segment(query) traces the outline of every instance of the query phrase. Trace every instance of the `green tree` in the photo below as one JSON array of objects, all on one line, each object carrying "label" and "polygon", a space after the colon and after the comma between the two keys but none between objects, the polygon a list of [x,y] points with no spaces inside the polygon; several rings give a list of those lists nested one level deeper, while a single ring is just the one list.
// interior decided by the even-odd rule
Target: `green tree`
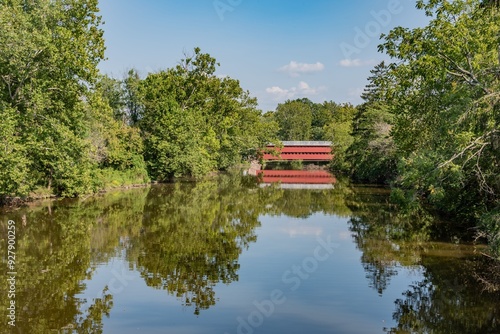
[{"label": "green tree", "polygon": [[369,82],[362,95],[365,103],[357,107],[357,112],[354,118],[352,135],[354,139],[347,151],[347,159],[350,163],[350,174],[353,179],[358,182],[379,183],[388,183],[393,180],[396,174],[396,167],[397,159],[395,146],[391,131],[394,123],[394,117],[388,105],[386,94],[388,85],[385,81],[388,68],[383,61],[371,71],[372,75],[368,78]]},{"label": "green tree", "polygon": [[325,127],[333,121],[333,116],[335,112],[340,106],[334,102],[330,101],[331,102],[325,102],[322,104],[312,104],[312,112],[311,135],[311,139],[320,141],[327,140],[326,138]]},{"label": "green tree", "polygon": [[96,89],[101,93],[102,97],[112,110],[115,118],[124,122],[126,122],[126,116],[124,111],[125,105],[125,99],[124,97],[125,93],[122,87],[122,82],[116,79],[110,77],[106,75],[102,75],[98,80]]},{"label": "green tree", "polygon": [[353,135],[354,139],[347,152],[347,158],[350,163],[350,173],[353,179],[358,182],[377,183],[381,184],[390,182],[395,177],[396,171],[396,148],[391,133],[393,120],[393,116],[385,105],[367,103],[357,107],[358,112],[356,116],[355,125],[353,131]]},{"label": "green tree", "polygon": [[279,131],[278,135],[280,140],[293,141],[310,140],[311,136],[312,110],[310,101],[298,100],[290,101],[292,100],[287,100],[286,102],[278,105],[276,110],[273,114],[275,119],[279,125]]},{"label": "green tree", "polygon": [[20,141],[19,135],[17,131],[20,116],[15,109],[7,106],[2,101],[0,103],[2,122],[0,122],[0,140],[1,144],[0,153],[0,197],[21,194],[27,194],[32,186],[29,176],[29,171],[28,167],[29,159],[26,154],[26,148]]},{"label": "green tree", "polygon": [[123,113],[123,109],[117,114],[116,110],[113,110],[108,98],[108,92],[101,90],[100,85],[98,85],[95,91],[88,96],[88,116],[89,128],[88,139],[91,148],[90,153],[91,160],[97,165],[98,169],[96,172],[95,181],[100,188],[110,188],[135,184],[143,184],[150,181],[147,171],[143,156],[143,142],[138,128],[129,126],[124,120],[125,113]]},{"label": "green tree", "polygon": [[334,110],[331,123],[325,125],[324,130],[326,139],[332,142],[332,150],[334,157],[331,163],[331,167],[334,171],[341,172],[346,172],[350,169],[350,164],[346,157],[346,153],[348,149],[354,141],[352,134],[353,126],[353,119],[357,110],[352,105],[348,104],[344,104],[339,106],[331,102],[329,108],[335,109]]},{"label": "green tree", "polygon": [[156,179],[164,180],[180,176],[202,176],[215,169],[224,170],[241,161],[242,157],[257,153],[258,148],[270,134],[269,124],[261,120],[261,112],[256,109],[256,100],[241,88],[238,81],[230,78],[220,78],[215,75],[217,64],[215,59],[196,48],[193,56],[187,56],[175,68],[149,75],[140,85],[141,100],[144,106],[143,116],[140,120],[140,125],[145,141],[145,157],[151,176]]},{"label": "green tree", "polygon": [[1,181],[0,196],[26,195],[37,187],[45,187],[57,194],[71,196],[90,191],[96,187],[93,183],[94,164],[89,157],[90,146],[87,140],[85,97],[98,74],[97,65],[103,57],[104,48],[103,33],[100,27],[101,19],[98,14],[97,0],[78,1],[74,0],[55,1],[43,0],[30,1],[12,0],[0,4],[0,78],[0,117],[9,121],[2,127],[2,142],[7,144],[0,157],[2,166],[6,166],[8,176]]},{"label": "green tree", "polygon": [[[460,216],[462,221],[475,221],[483,214],[487,214],[499,206],[500,178],[500,108],[498,97],[500,83],[499,70],[499,39],[500,13],[496,6],[485,7],[477,0],[448,1],[442,0],[419,1],[416,5],[432,18],[426,27],[413,29],[395,28],[388,34],[380,49],[398,61],[390,65],[387,75],[389,82],[393,83],[388,92],[391,111],[395,116],[392,133],[400,156],[398,185],[414,192],[417,197],[431,204],[441,212]],[[497,238],[494,234],[489,239]]]},{"label": "green tree", "polygon": [[133,125],[137,124],[142,115],[143,108],[140,101],[140,97],[139,88],[141,80],[138,72],[134,69],[130,69],[127,73],[127,75],[123,81],[124,98],[126,106],[126,110],[130,124]]}]

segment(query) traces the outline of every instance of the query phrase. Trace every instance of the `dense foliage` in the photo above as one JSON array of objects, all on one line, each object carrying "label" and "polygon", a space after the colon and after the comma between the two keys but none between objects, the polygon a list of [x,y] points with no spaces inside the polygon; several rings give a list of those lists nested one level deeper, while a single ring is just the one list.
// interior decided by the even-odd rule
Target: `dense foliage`
[{"label": "dense foliage", "polygon": [[128,127],[112,114],[113,101],[106,97],[106,82],[100,79],[97,65],[104,57],[103,31],[99,27],[102,19],[97,15],[97,0],[75,1],[23,1],[13,0],[2,3],[0,7],[0,72],[1,76],[0,87],[0,133],[2,145],[0,152],[0,197],[39,195],[51,195],[74,196],[95,191],[107,186],[108,176],[118,171],[127,171],[131,180],[140,183],[148,180],[142,159],[142,142],[137,130]]},{"label": "dense foliage", "polygon": [[241,88],[238,81],[227,77],[219,78],[215,74],[217,64],[215,59],[196,48],[194,56],[188,57],[174,68],[149,75],[140,85],[139,90],[144,109],[139,125],[142,131],[146,148],[145,158],[150,173],[155,179],[166,180],[173,177],[186,176],[202,176],[213,170],[224,170],[242,161],[243,157],[255,155],[258,148],[265,144],[268,139],[265,131],[266,123],[261,120],[261,112],[256,109],[256,99],[250,97],[248,92]]},{"label": "dense foliage", "polygon": [[499,102],[500,74],[500,13],[496,1],[482,2],[475,0],[451,1],[439,0],[424,1],[419,0],[416,7],[425,11],[430,18],[429,24],[422,28],[410,29],[398,27],[385,36],[379,50],[388,54],[394,61],[388,65],[382,63],[373,70],[369,85],[364,94],[365,103],[360,106],[354,133],[356,139],[350,149],[350,159],[354,168],[350,171],[357,180],[391,182],[397,190],[393,192],[395,198],[414,201],[418,200],[440,213],[456,220],[457,224],[465,227],[481,225],[483,233],[493,245],[499,245],[500,167],[500,106]]},{"label": "dense foliage", "polygon": [[100,74],[96,66],[104,57],[104,38],[96,0],[29,1],[13,0],[0,4],[0,104],[0,135],[2,146],[0,153],[0,201],[14,197],[77,196],[106,188],[146,183],[152,179],[161,181],[182,176],[199,177],[216,170],[224,170],[256,154],[258,148],[272,139],[276,131],[276,123],[266,119],[256,107],[256,100],[241,88],[238,81],[230,78],[220,78],[215,75],[217,64],[215,59],[197,49],[174,68],[152,74],[142,81],[136,70],[130,70],[122,81]]},{"label": "dense foliage", "polygon": [[88,85],[94,82],[98,73],[96,66],[104,56],[104,42],[99,28],[100,18],[96,16],[97,0],[77,1],[27,1],[14,0],[1,3],[0,8],[0,22],[1,26],[0,43],[0,109],[2,145],[0,160],[0,191],[4,196],[13,194],[26,195],[36,187],[46,187],[60,194],[69,196],[90,191],[93,186],[93,162],[90,158],[91,146],[87,139],[88,133],[87,106],[83,99],[89,92]]},{"label": "dense foliage", "polygon": [[332,108],[305,100],[288,101],[278,106],[273,116],[281,127],[278,136],[284,140],[331,140],[335,157],[330,167],[338,173],[346,173],[359,182],[392,184],[393,198],[409,209],[419,202],[439,214],[455,220],[460,228],[481,227],[478,235],[485,236],[500,254],[500,196],[500,47],[500,10],[497,1],[464,0],[460,1],[432,0],[419,0],[415,5],[430,17],[427,27],[411,29],[397,27],[384,36],[379,49],[392,58],[393,62],[379,64],[371,72],[369,83],[362,96],[364,103],[354,108],[336,105]]},{"label": "dense foliage", "polygon": [[500,158],[499,107],[498,101],[499,83],[499,38],[500,14],[498,10],[480,9],[478,1],[465,1],[449,3],[445,1],[432,1],[426,4],[419,0],[417,5],[434,17],[426,28],[412,30],[396,28],[387,36],[381,48],[391,56],[401,61],[386,74],[396,83],[388,89],[389,99],[395,118],[394,138],[401,156],[401,177],[397,182],[404,187],[412,187],[421,195],[427,195],[430,201],[444,210],[454,211],[480,197],[485,203],[494,202],[500,189],[498,163]]},{"label": "dense foliage", "polygon": [[386,65],[382,62],[371,71],[372,75],[368,78],[369,82],[362,96],[365,102],[357,107],[357,112],[353,120],[353,142],[347,150],[346,158],[351,166],[348,172],[355,181],[373,183],[388,183],[393,179],[396,173],[396,165],[397,161],[396,148],[391,131],[394,124],[394,116],[384,98],[384,87],[380,81],[384,76],[388,69]]},{"label": "dense foliage", "polygon": [[244,161],[256,158],[259,148],[270,142],[285,140],[331,140],[335,158],[330,165],[333,171],[350,175],[357,182],[392,184],[394,197],[401,202],[422,203],[443,215],[455,219],[462,228],[481,227],[479,234],[487,238],[500,251],[500,126],[500,12],[498,1],[462,0],[418,0],[415,4],[429,16],[428,26],[412,29],[397,27],[384,36],[379,49],[390,57],[392,62],[379,64],[372,71],[363,97],[364,103],[356,107],[333,102],[315,103],[305,98],[279,104],[275,111],[263,114],[257,108],[257,101],[233,78],[216,76],[217,60],[197,48],[175,67],[152,73],[143,78],[132,68],[122,80],[99,74],[97,66],[104,57],[104,42],[97,0],[8,0],[0,3],[0,202],[15,197],[63,196],[73,197],[107,188],[187,177],[199,178],[213,171],[225,170]]}]

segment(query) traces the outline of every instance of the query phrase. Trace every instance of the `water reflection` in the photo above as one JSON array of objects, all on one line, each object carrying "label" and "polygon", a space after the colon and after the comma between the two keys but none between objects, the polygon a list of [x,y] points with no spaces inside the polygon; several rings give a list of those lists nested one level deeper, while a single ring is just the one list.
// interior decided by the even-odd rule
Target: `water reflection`
[{"label": "water reflection", "polygon": [[[350,221],[350,228],[357,246],[363,253],[361,260],[370,286],[382,295],[390,283],[392,277],[397,275],[400,267],[413,268],[422,272],[423,279],[410,284],[408,290],[402,292],[402,298],[396,299],[393,317],[398,326],[383,329],[389,333],[497,333],[500,328],[500,293],[486,293],[484,284],[478,284],[481,279],[496,263],[482,255],[483,246],[472,247],[464,245],[431,241],[443,236],[442,230],[453,231],[448,222],[435,222],[435,218],[421,208],[408,212],[396,211],[382,191],[365,188],[358,188],[349,195],[349,207],[354,211]],[[452,239],[458,239],[457,235],[447,236]],[[466,238],[462,233],[461,238]]]},{"label": "water reflection", "polygon": [[[0,306],[2,310],[2,331],[6,333],[12,328],[14,333],[47,333],[55,331],[66,333],[102,333],[102,317],[108,315],[113,305],[113,297],[106,288],[101,292],[99,297],[89,301],[76,297],[86,289],[82,281],[91,277],[95,269],[93,257],[91,232],[93,223],[105,215],[102,209],[91,205],[63,202],[10,213],[5,216],[16,221],[16,290],[15,294],[16,318],[16,327],[6,326],[8,298],[5,284],[0,284]],[[6,239],[2,237],[1,247],[2,261],[2,268],[6,268]],[[6,236],[6,220],[2,216],[1,235]],[[2,270],[0,276],[2,282],[6,281],[7,271]],[[113,248],[117,246],[112,243],[106,247]]]},{"label": "water reflection", "polygon": [[272,184],[278,184],[279,187],[285,189],[333,189],[337,179],[329,172],[325,170],[260,170],[256,172],[261,186],[268,186]]},{"label": "water reflection", "polygon": [[411,284],[408,290],[402,293],[402,298],[395,300],[396,307],[393,316],[398,325],[393,328],[384,330],[389,333],[497,333],[500,328],[500,310],[499,295],[485,292],[482,286],[478,285],[477,273],[485,270],[490,263],[483,257],[462,257],[458,256],[444,257],[440,254],[432,253],[422,256],[422,265],[425,269],[423,280]]},{"label": "water reflection", "polygon": [[[198,315],[220,303],[216,288],[222,284],[235,285],[239,280],[242,253],[251,247],[257,247],[262,217],[291,217],[305,220],[317,213],[348,218],[352,240],[361,255],[360,261],[366,276],[365,283],[382,297],[402,268],[413,269],[421,274],[419,280],[408,283],[394,303],[394,326],[380,326],[380,330],[392,333],[445,333],[487,333],[499,329],[500,310],[497,292],[482,292],[483,286],[476,280],[492,265],[467,246],[430,242],[436,233],[431,224],[432,217],[423,211],[400,213],[389,203],[387,190],[353,187],[341,180],[336,181],[334,189],[311,190],[285,189],[275,186],[261,188],[255,178],[229,174],[216,179],[197,183],[182,183],[111,193],[82,201],[58,201],[2,214],[0,229],[6,237],[7,220],[12,218],[18,224],[17,245],[16,327],[13,333],[102,333],[104,320],[112,315],[116,295],[108,279],[95,298],[83,298],[88,283],[95,279],[96,271],[116,258],[122,258],[147,287],[164,291],[181,305]],[[5,268],[6,238],[2,237],[0,254]],[[6,320],[7,298],[0,298],[2,318]],[[6,285],[1,284],[0,295],[7,295]],[[318,288],[331,291],[336,287],[325,285]],[[0,332],[11,333],[10,328],[0,326]],[[6,281],[6,270],[1,270],[0,279]]]},{"label": "water reflection", "polygon": [[259,215],[257,194],[244,192],[241,184],[236,183],[240,179],[233,179],[224,183],[207,182],[195,184],[177,184],[172,187],[153,188],[149,193],[142,223],[142,231],[133,246],[139,249],[132,252],[139,255],[128,260],[137,263],[137,267],[148,286],[166,290],[180,299],[185,306],[195,306],[195,314],[215,304],[216,299],[213,287],[219,283],[228,284],[239,279],[237,273],[239,268],[238,259],[243,249],[256,240],[255,229],[260,224],[258,220]]},{"label": "water reflection", "polygon": [[357,187],[347,196],[348,206],[352,211],[350,219],[350,229],[357,248],[362,251],[361,262],[365,270],[369,285],[381,295],[389,284],[392,277],[398,274],[398,269],[402,266],[410,268],[420,265],[420,256],[422,248],[430,238],[427,220],[422,217],[407,216],[396,210],[395,206],[389,202],[389,190],[364,187]]}]

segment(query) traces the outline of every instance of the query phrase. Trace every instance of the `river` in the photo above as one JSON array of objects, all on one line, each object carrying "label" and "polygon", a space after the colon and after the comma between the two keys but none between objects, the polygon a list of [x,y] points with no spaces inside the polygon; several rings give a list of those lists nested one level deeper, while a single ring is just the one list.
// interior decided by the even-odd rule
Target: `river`
[{"label": "river", "polygon": [[[500,333],[500,296],[498,292],[489,292],[482,282],[492,263],[483,254],[485,246],[465,242],[446,227],[435,228],[428,217],[398,213],[390,203],[388,190],[382,188],[353,186],[339,180],[331,189],[287,189],[278,185],[262,186],[252,177],[233,173],[197,183],[178,183],[112,192],[84,199],[51,201],[33,204],[25,208],[0,213],[2,269],[0,287],[2,315],[1,333],[213,333],[221,334],[246,333]],[[7,262],[10,225],[15,225],[15,237],[11,254],[15,254],[15,262]]]}]

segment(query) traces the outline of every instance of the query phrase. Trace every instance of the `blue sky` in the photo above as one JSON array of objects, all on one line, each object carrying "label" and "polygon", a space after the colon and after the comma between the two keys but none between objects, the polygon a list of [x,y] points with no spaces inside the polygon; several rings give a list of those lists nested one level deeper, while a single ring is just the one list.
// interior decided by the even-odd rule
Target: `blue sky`
[{"label": "blue sky", "polygon": [[331,101],[357,104],[361,102],[360,95],[373,66],[387,57],[377,52],[378,36],[396,26],[413,27],[426,25],[427,19],[421,11],[415,10],[415,0],[203,0],[101,0],[100,5],[104,23],[107,60],[100,64],[100,69],[105,73],[121,79],[129,68],[136,68],[142,76],[175,66],[184,56],[185,52],[190,53],[196,47],[216,58],[221,65],[217,71],[217,75],[227,75],[240,81],[242,87],[258,98],[260,108],[264,111],[274,110],[278,104],[288,99],[307,97],[316,102]]}]

